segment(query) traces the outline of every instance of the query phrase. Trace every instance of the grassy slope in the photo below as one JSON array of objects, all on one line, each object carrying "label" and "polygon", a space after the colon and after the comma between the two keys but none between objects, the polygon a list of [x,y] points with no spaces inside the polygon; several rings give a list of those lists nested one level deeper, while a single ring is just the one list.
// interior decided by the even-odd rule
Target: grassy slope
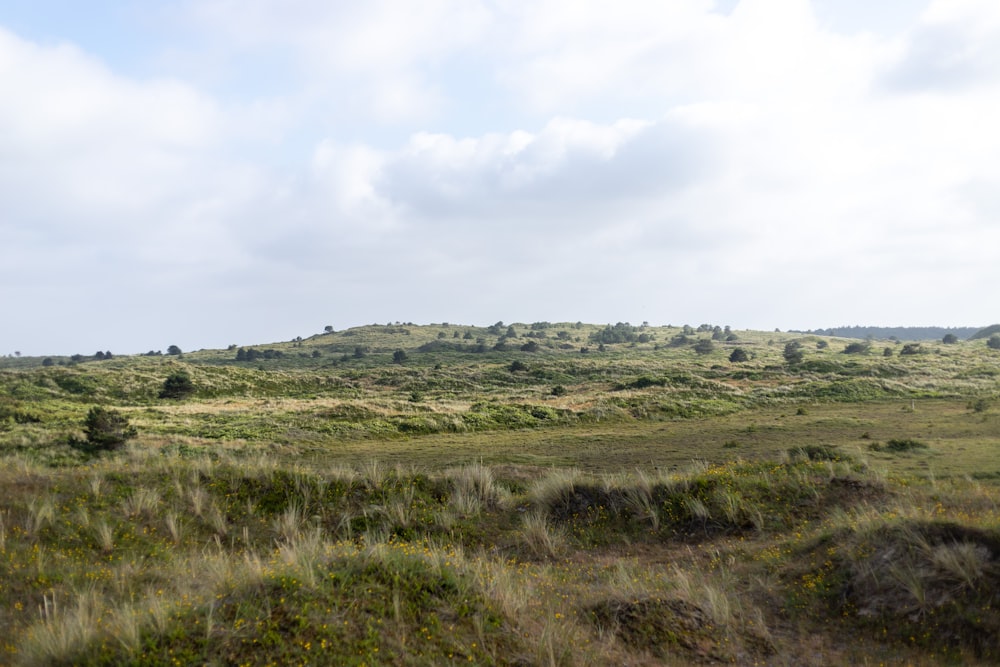
[{"label": "grassy slope", "polygon": [[[5,494],[0,512],[0,616],[5,659],[31,664],[139,661],[281,664],[332,659],[340,663],[654,664],[708,660],[786,664],[807,653],[816,664],[856,664],[866,659],[932,664],[951,660],[996,661],[998,559],[996,414],[993,410],[1000,358],[980,343],[923,344],[923,354],[900,356],[901,344],[877,343],[869,355],[844,355],[842,340],[747,331],[705,355],[668,344],[680,329],[647,328],[648,343],[607,345],[603,353],[587,338],[601,327],[556,323],[534,339],[522,324],[508,351],[492,351],[498,337],[481,328],[450,326],[375,326],[256,348],[282,351],[282,358],[236,363],[235,350],[186,353],[181,357],[138,357],[42,368],[39,360],[17,359],[18,368],[0,371],[0,432]],[[125,451],[93,461],[67,444],[95,402],[126,413],[141,435]],[[198,392],[182,402],[157,399],[164,378],[177,368],[190,372]],[[488,352],[418,351],[429,342],[476,345],[479,338]],[[803,342],[805,363],[790,368],[781,357],[787,340]],[[727,362],[735,346],[752,354],[747,364]],[[912,440],[928,446],[901,452],[889,443]],[[537,353],[517,349],[529,339],[540,344]],[[408,355],[404,364],[391,363],[396,349]]]}]

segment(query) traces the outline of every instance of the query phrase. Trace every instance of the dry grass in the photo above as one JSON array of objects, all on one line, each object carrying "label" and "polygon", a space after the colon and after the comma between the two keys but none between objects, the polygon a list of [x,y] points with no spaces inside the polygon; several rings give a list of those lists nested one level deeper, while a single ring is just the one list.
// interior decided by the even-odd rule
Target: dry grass
[{"label": "dry grass", "polygon": [[534,558],[555,559],[564,553],[567,546],[567,537],[564,529],[553,524],[544,513],[537,511],[530,511],[523,515],[521,521],[520,540]]}]

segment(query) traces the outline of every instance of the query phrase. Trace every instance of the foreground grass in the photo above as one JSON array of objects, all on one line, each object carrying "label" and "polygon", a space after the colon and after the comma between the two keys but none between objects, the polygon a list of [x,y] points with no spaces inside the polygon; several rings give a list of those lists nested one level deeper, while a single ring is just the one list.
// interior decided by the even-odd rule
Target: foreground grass
[{"label": "foreground grass", "polygon": [[132,452],[82,468],[48,470],[19,459],[3,461],[5,495],[0,512],[0,601],[4,662],[23,664],[538,664],[651,664],[719,661],[743,664],[801,664],[806,646],[813,664],[854,664],[873,656],[931,664],[991,662],[999,658],[1000,537],[995,488],[968,482],[920,484],[880,476],[828,449],[796,452],[784,461],[739,462],[672,473],[649,470],[620,475],[474,465],[433,472],[369,464],[320,472],[284,466],[272,459],[185,459]]}]

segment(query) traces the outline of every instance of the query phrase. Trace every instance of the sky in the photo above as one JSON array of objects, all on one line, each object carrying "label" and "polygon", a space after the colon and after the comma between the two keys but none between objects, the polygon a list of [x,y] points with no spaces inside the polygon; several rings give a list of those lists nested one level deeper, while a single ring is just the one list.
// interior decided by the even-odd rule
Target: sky
[{"label": "sky", "polygon": [[506,0],[90,0],[0,2],[0,354],[137,353],[177,345],[185,350],[275,342],[368,323],[614,322],[729,325],[737,329],[811,329],[846,325],[985,326],[1000,318],[1000,4],[992,0]]}]

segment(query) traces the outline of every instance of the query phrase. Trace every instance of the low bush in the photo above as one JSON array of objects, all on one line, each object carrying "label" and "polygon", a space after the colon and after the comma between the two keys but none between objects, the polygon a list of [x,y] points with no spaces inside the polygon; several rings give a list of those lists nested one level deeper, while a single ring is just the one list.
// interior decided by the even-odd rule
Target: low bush
[{"label": "low bush", "polygon": [[888,441],[885,445],[878,443],[874,443],[869,447],[872,451],[897,453],[910,452],[924,449],[928,449],[928,445],[919,441],[911,439],[893,439]]}]

